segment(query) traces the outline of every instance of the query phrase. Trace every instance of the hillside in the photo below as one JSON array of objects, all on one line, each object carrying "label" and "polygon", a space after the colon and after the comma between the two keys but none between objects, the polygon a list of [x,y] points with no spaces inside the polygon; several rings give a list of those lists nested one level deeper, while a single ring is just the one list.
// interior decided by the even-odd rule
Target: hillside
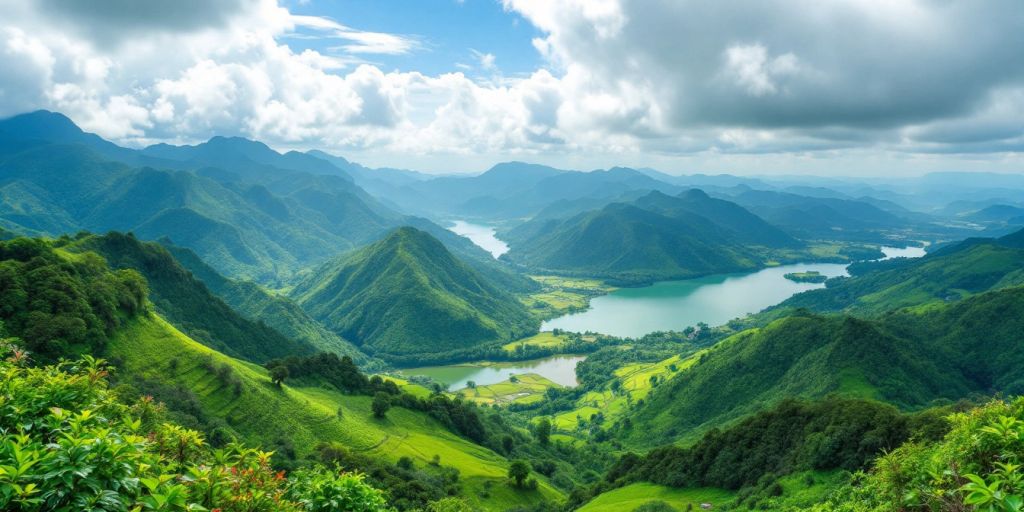
[{"label": "hillside", "polygon": [[479,273],[457,259],[437,240],[424,232],[408,227],[395,230],[384,239],[354,253],[337,259],[320,268],[294,288],[292,295],[312,316],[343,337],[351,340],[369,354],[392,360],[405,356],[446,353],[489,343],[506,342],[535,331],[538,325],[519,302]]},{"label": "hillside", "polygon": [[142,242],[131,235],[112,232],[105,235],[83,235],[61,248],[78,253],[90,251],[102,256],[112,269],[133,269],[145,277],[149,285],[149,298],[162,316],[195,339],[217,350],[236,357],[258,362],[290,355],[310,354],[325,348],[315,346],[303,340],[287,337],[263,323],[250,320],[238,314],[177,262],[165,248],[153,242]]},{"label": "hillside", "polygon": [[972,239],[942,248],[918,259],[899,259],[876,262],[857,263],[849,267],[853,277],[831,280],[826,288],[801,293],[773,307],[767,316],[776,316],[796,308],[805,308],[817,311],[841,311],[864,315],[876,315],[892,309],[953,301],[986,291],[1024,284],[1024,249],[1017,241],[1024,233],[1024,231],[997,239]]},{"label": "hillside", "polygon": [[513,262],[540,271],[609,278],[623,283],[640,283],[754,269],[765,265],[773,256],[780,257],[799,249],[802,244],[733,203],[710,198],[700,190],[690,190],[675,198],[655,191],[630,203],[617,203],[563,220],[542,219],[529,222],[509,232],[510,251],[504,257]]},{"label": "hillside", "polygon": [[204,262],[190,250],[175,246],[164,239],[164,247],[174,256],[176,260],[211,291],[243,316],[264,323],[271,328],[292,339],[311,345],[318,350],[348,356],[361,364],[366,362],[366,356],[350,343],[325,327],[311,317],[297,304],[286,296],[270,293],[256,283],[224,277]]},{"label": "hillside", "polygon": [[1015,395],[1024,389],[1017,367],[1024,364],[1024,352],[1015,341],[1024,323],[1024,287],[981,294],[956,303],[892,312],[876,320],[799,313],[735,335],[719,343],[694,366],[657,389],[633,418],[634,424],[648,426],[628,436],[633,442],[648,446],[705,430],[748,414],[787,397],[817,398],[832,393],[883,400],[906,408],[919,408],[938,400],[958,400],[974,393],[987,394],[1001,390]]},{"label": "hillside", "polygon": [[[360,374],[351,361],[325,355],[287,360],[314,370],[316,361],[327,361],[331,370],[355,375],[358,384],[352,388],[313,373],[301,378],[271,381],[276,372],[226,355],[197,342],[174,327],[146,302],[147,281],[135,270],[111,270],[98,254],[84,250],[87,245],[108,249],[105,245],[139,247],[139,243],[123,235],[83,238],[73,252],[54,245],[64,243],[22,238],[0,243],[0,294],[4,299],[1,351],[19,365],[85,355],[92,357],[83,363],[63,363],[65,369],[103,365],[94,358],[105,357],[116,364],[117,394],[125,400],[139,399],[148,422],[165,413],[184,426],[201,430],[210,445],[221,447],[235,439],[276,452],[273,459],[275,469],[293,469],[317,458],[328,464],[338,460],[350,471],[375,472],[369,478],[386,489],[393,503],[403,509],[421,508],[426,502],[458,493],[479,510],[504,510],[545,500],[560,500],[561,494],[539,475],[530,488],[507,485],[509,460],[483,445],[502,447],[498,439],[515,431],[489,421],[485,424],[475,406],[438,395],[424,399],[402,394],[398,386]],[[155,245],[142,245],[143,251],[117,250],[144,259],[146,269],[157,279],[152,288],[164,290],[184,289],[162,263],[167,253]],[[52,390],[63,401],[55,405],[75,410],[85,398],[82,387],[108,375],[99,369]],[[13,411],[44,418],[53,411],[45,406],[37,412],[30,391]],[[372,404],[382,394],[391,406],[385,414],[375,414]],[[182,298],[154,293],[162,301]],[[0,459],[7,464],[9,451],[2,450]],[[113,454],[101,464],[121,461]],[[98,412],[124,412],[109,406]],[[60,370],[52,369],[45,373],[54,377]],[[32,386],[20,385],[19,394]],[[406,457],[412,464],[397,464]],[[527,445],[524,435],[516,442]]]}]

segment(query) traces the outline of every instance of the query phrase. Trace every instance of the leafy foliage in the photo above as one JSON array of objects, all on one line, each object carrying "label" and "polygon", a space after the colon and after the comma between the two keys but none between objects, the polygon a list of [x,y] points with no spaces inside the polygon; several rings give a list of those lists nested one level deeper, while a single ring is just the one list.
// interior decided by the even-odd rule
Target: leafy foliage
[{"label": "leafy foliage", "polygon": [[[0,388],[3,392],[0,414],[0,507],[9,511],[69,510],[123,511],[130,510],[172,511],[177,510],[219,510],[227,512],[351,510],[368,512],[388,510],[383,493],[363,483],[361,476],[315,467],[288,477],[270,468],[270,454],[235,444],[211,451],[200,434],[162,421],[162,411],[149,399],[128,406],[121,404],[107,388],[106,376],[109,370],[102,361],[88,357],[81,360],[38,368],[26,367],[22,358],[20,362],[0,361]],[[16,349],[5,342],[0,356],[7,357]]]},{"label": "leafy foliage", "polygon": [[951,416],[952,429],[940,442],[910,442],[878,458],[869,472],[856,475],[852,483],[815,508],[818,512],[831,511],[850,512],[892,510],[919,511],[944,510],[1015,511],[1024,506],[1024,399],[1018,399],[1012,402],[994,401],[984,406]]},{"label": "leafy foliage", "polygon": [[108,336],[125,320],[146,310],[147,285],[145,279],[133,270],[108,271],[102,258],[94,254],[85,254],[69,260],[57,254],[49,242],[36,239],[18,238],[0,243],[0,317],[9,332],[21,338],[27,349],[44,361],[71,354],[96,353],[102,351]]}]

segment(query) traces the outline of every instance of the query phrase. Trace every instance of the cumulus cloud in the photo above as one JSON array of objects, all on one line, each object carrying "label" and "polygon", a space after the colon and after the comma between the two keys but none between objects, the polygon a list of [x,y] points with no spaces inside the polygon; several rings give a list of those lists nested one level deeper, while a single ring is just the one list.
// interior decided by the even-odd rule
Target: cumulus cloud
[{"label": "cumulus cloud", "polygon": [[[274,0],[226,0],[222,2],[101,0],[96,2],[0,0],[0,117],[37,108],[61,109],[85,128],[126,144],[200,140],[216,134],[252,136],[280,146],[392,154],[390,164],[415,166],[416,158],[456,154],[498,159],[523,154],[544,158],[561,154],[567,162],[586,154],[608,165],[622,161],[652,163],[699,154],[728,163],[727,154],[803,155],[816,152],[927,154],[1021,151],[1024,109],[1024,11],[1017,0],[994,0],[983,7],[965,0],[839,0],[766,0],[758,2],[651,0],[501,0],[505,8],[523,17],[542,34],[532,42],[546,64],[531,73],[505,78],[498,69],[499,56],[466,48],[473,61],[455,67],[486,76],[455,72],[429,76],[413,70],[387,72],[362,60],[365,55],[398,55],[430,50],[416,36],[365,31],[330,18],[294,15]],[[336,40],[329,53],[293,50],[287,43],[297,37]]]}]

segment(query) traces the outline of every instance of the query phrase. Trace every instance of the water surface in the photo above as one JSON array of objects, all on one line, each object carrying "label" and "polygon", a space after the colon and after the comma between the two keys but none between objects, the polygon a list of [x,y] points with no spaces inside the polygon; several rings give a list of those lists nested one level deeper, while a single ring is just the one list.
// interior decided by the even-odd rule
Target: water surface
[{"label": "water surface", "polygon": [[776,304],[795,294],[824,286],[819,283],[797,283],[784,278],[784,274],[792,272],[817,271],[829,277],[846,275],[846,264],[831,264],[814,263],[786,265],[764,269],[752,273],[715,275],[693,279],[659,282],[647,287],[618,289],[610,294],[592,299],[588,310],[553,319],[542,324],[542,330],[560,329],[579,332],[590,331],[624,337],[638,337],[651,332],[683,329],[701,322],[716,326]]},{"label": "water surface", "polygon": [[430,377],[443,385],[447,385],[447,389],[453,391],[465,388],[470,380],[479,385],[487,385],[506,381],[513,375],[532,373],[540,375],[559,384],[572,387],[577,385],[575,370],[576,364],[585,359],[585,356],[562,355],[539,359],[509,363],[498,363],[485,366],[469,363],[465,364],[417,368],[402,370],[405,375],[422,375]]},{"label": "water surface", "polygon": [[487,251],[495,258],[497,258],[509,250],[509,246],[495,236],[495,229],[487,226],[467,222],[460,220],[456,220],[449,230],[459,235],[470,239],[473,243]]}]

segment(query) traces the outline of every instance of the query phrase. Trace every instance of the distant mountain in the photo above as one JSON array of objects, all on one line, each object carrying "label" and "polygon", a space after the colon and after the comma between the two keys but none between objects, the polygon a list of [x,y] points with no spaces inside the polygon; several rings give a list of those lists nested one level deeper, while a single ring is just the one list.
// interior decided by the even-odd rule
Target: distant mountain
[{"label": "distant mountain", "polygon": [[616,203],[563,220],[543,219],[526,223],[506,233],[512,250],[503,257],[535,270],[603,277],[627,283],[635,283],[753,269],[765,265],[770,253],[798,250],[803,244],[734,203],[709,197],[700,190],[689,190],[676,197],[654,192],[628,203]]},{"label": "distant mountain", "polygon": [[503,220],[528,218],[556,203],[592,199],[597,206],[603,206],[632,191],[660,190],[667,193],[677,193],[681,187],[664,182],[636,170],[621,167],[586,172],[562,170],[540,165],[517,162],[507,162],[496,165],[484,173],[474,176],[448,176],[410,183],[392,189],[381,198],[402,206],[403,210],[437,216],[457,216]]},{"label": "distant mountain", "polygon": [[1024,218],[1024,208],[1003,204],[995,204],[967,214],[963,217],[972,221],[985,223],[989,222],[1010,223],[1019,222],[1020,219]]},{"label": "distant mountain", "polygon": [[435,237],[414,228],[405,227],[395,230],[383,239],[350,255],[335,259],[314,272],[290,293],[311,315],[342,336],[355,342],[367,353],[392,361],[403,362],[403,356],[446,353],[514,339],[536,331],[537,324],[518,300],[500,289],[484,276],[456,258]]},{"label": "distant mountain", "polygon": [[[155,145],[140,151],[122,148],[81,130],[63,115],[38,111],[0,121],[0,228],[29,235],[52,236],[84,230],[95,232],[130,231],[146,240],[168,238],[175,244],[190,249],[224,275],[280,286],[306,268],[322,263],[334,255],[372,242],[394,227],[416,222],[438,233],[445,230],[423,219],[411,219],[381,204],[352,181],[345,171],[318,157],[296,152],[281,154],[259,142],[235,137],[218,137],[194,146]],[[442,240],[457,245],[463,253],[474,254],[462,238],[453,235]],[[491,258],[477,248],[478,258]]]},{"label": "distant mountain", "polygon": [[869,241],[874,242],[884,241],[889,233],[906,229],[913,223],[909,220],[866,201],[833,197],[815,197],[783,192],[745,189],[736,194],[721,197],[735,202],[776,226],[799,238],[812,239]]},{"label": "distant mountain", "polygon": [[150,298],[160,314],[177,327],[195,339],[219,351],[256,362],[293,355],[311,354],[319,350],[311,344],[296,338],[287,337],[264,323],[250,320],[238,314],[177,262],[165,248],[153,242],[142,242],[130,235],[113,232],[105,235],[88,235],[77,238],[63,249],[78,252],[91,251],[101,255],[113,269],[134,269],[144,276],[149,284]]},{"label": "distant mountain", "polygon": [[[952,304],[891,313],[874,320],[804,313],[782,318],[761,329],[747,330],[719,343],[690,370],[657,389],[633,418],[635,441],[645,446],[673,440],[672,433],[697,432],[722,424],[791,397],[816,398],[832,393],[887,401],[904,408],[918,408],[940,400],[954,401],[974,393],[989,394],[996,390],[1018,395],[1024,388],[1024,382],[1018,369],[1024,366],[1024,353],[1019,345],[1019,334],[1024,328],[1024,288],[1018,287],[987,293]],[[650,432],[666,432],[660,439]]]}]

